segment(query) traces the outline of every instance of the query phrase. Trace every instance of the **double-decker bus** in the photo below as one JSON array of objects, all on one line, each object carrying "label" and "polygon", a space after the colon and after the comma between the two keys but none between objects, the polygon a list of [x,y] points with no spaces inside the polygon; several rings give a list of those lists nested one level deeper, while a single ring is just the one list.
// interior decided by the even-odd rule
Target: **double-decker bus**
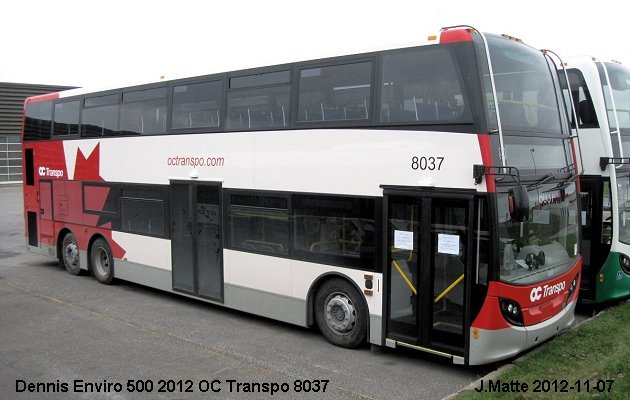
[{"label": "double-decker bus", "polygon": [[566,68],[572,96],[565,96],[567,100],[571,99],[575,113],[571,121],[579,136],[584,173],[580,176],[583,265],[583,282],[580,289],[580,297],[586,303],[601,303],[630,296],[630,69],[616,62],[603,62],[587,56],[579,56],[566,59]]},{"label": "double-decker bus", "polygon": [[73,276],[87,270],[103,284],[117,278],[306,327],[317,325],[325,338],[337,346],[355,347],[365,343],[391,347],[404,346],[444,356],[459,364],[482,364],[510,357],[557,334],[572,324],[581,267],[578,242],[578,203],[572,143],[555,66],[539,51],[514,38],[481,33],[469,27],[445,28],[423,45],[194,77],[94,92],[80,89],[30,98],[25,103],[24,147],[26,240],[31,251],[55,257]]}]

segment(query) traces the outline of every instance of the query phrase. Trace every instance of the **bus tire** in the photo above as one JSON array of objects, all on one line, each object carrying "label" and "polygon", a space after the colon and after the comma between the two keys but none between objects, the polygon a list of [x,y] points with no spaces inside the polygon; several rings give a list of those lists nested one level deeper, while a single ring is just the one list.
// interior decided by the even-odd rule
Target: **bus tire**
[{"label": "bus tire", "polygon": [[81,272],[80,261],[79,249],[76,237],[72,232],[67,232],[63,238],[61,248],[61,262],[65,268],[67,272],[73,275],[77,275]]},{"label": "bus tire", "polygon": [[325,282],[318,290],[315,299],[315,316],[318,327],[327,341],[334,345],[346,348],[356,348],[366,340],[367,328],[367,306],[355,288],[348,281],[340,279],[333,279]]},{"label": "bus tire", "polygon": [[98,281],[104,284],[111,284],[114,276],[114,259],[110,248],[106,241],[102,238],[97,238],[92,244],[90,253],[91,269],[94,276]]}]

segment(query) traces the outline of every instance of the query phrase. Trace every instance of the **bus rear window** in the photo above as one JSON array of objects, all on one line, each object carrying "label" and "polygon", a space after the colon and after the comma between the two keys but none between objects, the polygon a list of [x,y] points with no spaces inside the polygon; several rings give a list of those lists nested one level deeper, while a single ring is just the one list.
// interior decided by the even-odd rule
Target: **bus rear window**
[{"label": "bus rear window", "polygon": [[52,102],[47,101],[45,102],[30,103],[26,105],[24,132],[24,141],[41,140],[50,139],[52,123]]},{"label": "bus rear window", "polygon": [[54,130],[53,135],[58,136],[77,135],[79,131],[80,105],[80,101],[72,101],[68,102],[55,104],[54,109]]}]

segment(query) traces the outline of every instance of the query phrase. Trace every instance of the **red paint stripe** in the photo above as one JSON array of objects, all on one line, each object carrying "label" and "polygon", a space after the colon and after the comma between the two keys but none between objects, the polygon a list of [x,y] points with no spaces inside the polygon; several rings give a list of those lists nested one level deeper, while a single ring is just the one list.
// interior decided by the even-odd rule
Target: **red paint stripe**
[{"label": "red paint stripe", "polygon": [[[477,328],[489,330],[496,330],[510,328],[511,324],[507,322],[501,313],[499,306],[498,298],[493,296],[488,295],[485,299],[482,307],[479,313],[471,325],[472,328]],[[496,283],[491,281],[488,292],[492,290],[497,290],[491,286],[496,285]]]},{"label": "red paint stripe", "polygon": [[55,92],[51,93],[29,97],[25,100],[25,104],[29,104],[32,103],[45,101],[50,100],[55,100],[59,98],[59,92]]},{"label": "red paint stripe", "polygon": [[[499,308],[498,298],[501,297],[516,301],[520,306],[524,321],[526,327],[536,325],[549,319],[561,312],[564,308],[564,303],[577,301],[579,290],[579,283],[570,299],[566,298],[572,279],[581,271],[583,258],[579,257],[571,269],[558,277],[542,282],[525,286],[517,286],[497,281],[491,281],[488,286],[487,296],[478,315],[472,323],[472,327],[489,330],[496,330],[506,328],[511,326],[503,317]],[[564,289],[560,292],[532,301],[531,296],[533,289],[556,285],[564,282]]]},{"label": "red paint stripe", "polygon": [[467,29],[451,29],[453,30],[448,30],[441,32],[440,39],[440,44],[450,43],[467,42],[472,42],[473,40],[472,36]]},{"label": "red paint stripe", "polygon": [[[489,166],[493,165],[492,150],[491,151],[490,135],[484,134],[477,134],[482,158],[483,166]],[[496,190],[494,175],[487,174],[484,178],[486,181],[487,193],[494,193]]]}]

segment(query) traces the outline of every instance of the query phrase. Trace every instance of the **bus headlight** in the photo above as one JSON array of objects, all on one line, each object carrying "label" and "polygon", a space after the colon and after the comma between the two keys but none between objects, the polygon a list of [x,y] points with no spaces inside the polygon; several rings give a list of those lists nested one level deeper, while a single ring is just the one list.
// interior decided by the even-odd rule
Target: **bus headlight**
[{"label": "bus headlight", "polygon": [[499,305],[503,316],[510,324],[518,326],[523,326],[524,324],[523,317],[520,305],[516,301],[508,299],[499,298]]},{"label": "bus headlight", "polygon": [[619,262],[622,269],[625,273],[630,275],[630,258],[627,256],[623,254],[619,254]]}]

